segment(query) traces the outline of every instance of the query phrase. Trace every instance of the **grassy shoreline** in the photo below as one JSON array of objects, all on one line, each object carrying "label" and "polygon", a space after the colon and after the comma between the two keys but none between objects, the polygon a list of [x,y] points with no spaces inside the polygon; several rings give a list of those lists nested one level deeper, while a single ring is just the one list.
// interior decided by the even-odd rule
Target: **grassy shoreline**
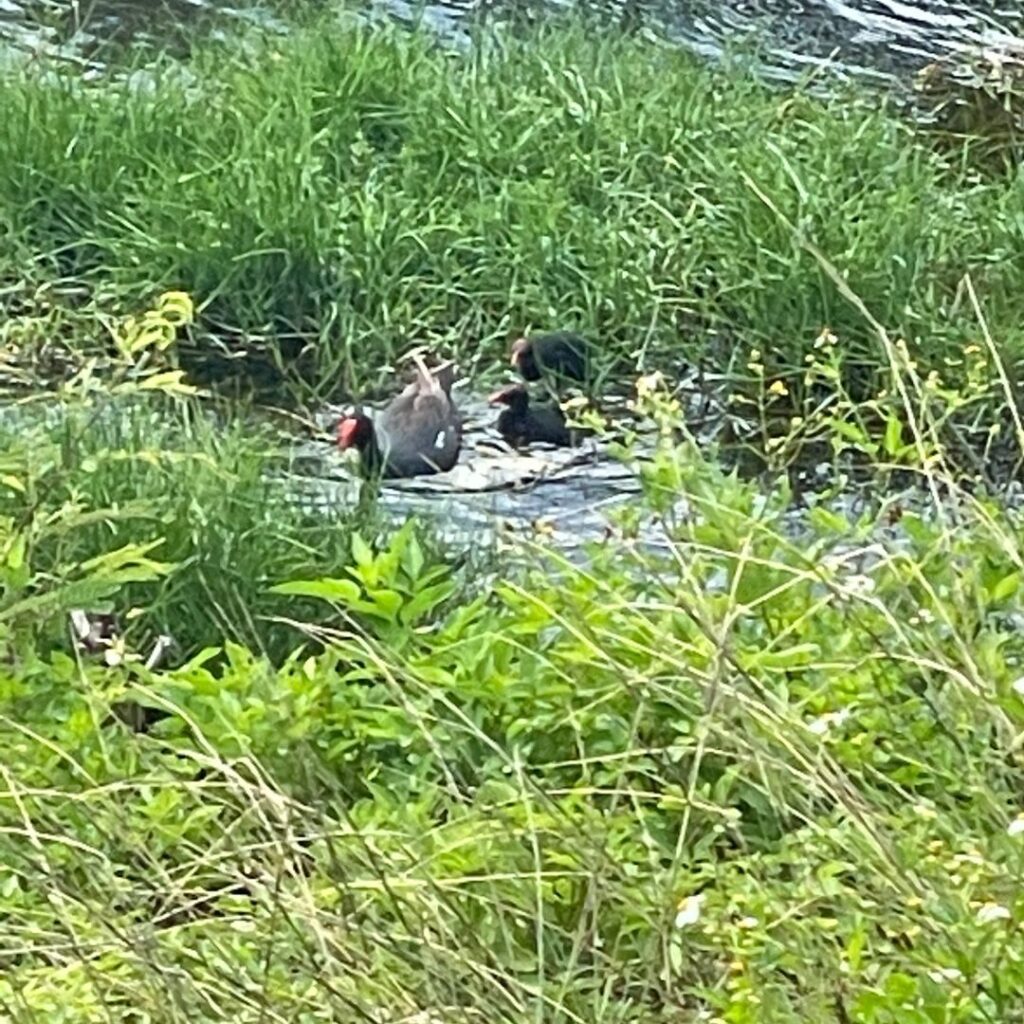
[{"label": "grassy shoreline", "polygon": [[[6,1022],[533,1024],[988,1024],[1015,1019],[1024,987],[1024,515],[961,479],[943,445],[949,416],[1012,413],[1011,395],[989,383],[1021,341],[1010,253],[1019,183],[980,176],[923,148],[907,125],[857,99],[828,104],[763,89],[636,40],[598,40],[561,28],[456,59],[404,34],[309,28],[249,51],[211,46],[195,55],[193,96],[165,68],[153,94],[32,76],[0,89],[0,188],[5,366],[24,388],[57,368],[44,416],[6,406],[0,428],[0,1018]],[[788,424],[762,447],[783,468],[809,446],[832,457],[835,473],[807,501],[798,537],[788,481],[744,480],[683,435],[679,398],[648,377],[636,398],[659,441],[643,461],[623,442],[642,494],[577,565],[522,540],[494,574],[453,562],[418,524],[387,532],[362,508],[313,519],[267,483],[278,449],[246,420],[214,417],[177,369],[214,330],[240,353],[314,342],[305,397],[376,381],[410,340],[430,340],[486,374],[514,323],[557,317],[602,333],[613,357],[708,361],[749,381],[752,420]],[[852,449],[882,484],[898,471],[922,480],[920,501],[844,505],[839,455]],[[831,258],[891,339],[795,241],[788,218]],[[70,640],[70,610],[118,616],[112,642]],[[983,336],[957,282],[970,269],[997,344]],[[861,401],[846,386],[867,366],[886,390]],[[164,631],[181,644],[157,665],[146,654]],[[645,524],[666,532],[667,550],[641,544]]]},{"label": "grassy shoreline", "polygon": [[602,339],[610,358],[668,366],[704,358],[715,371],[735,370],[757,348],[779,373],[798,369],[823,326],[839,334],[852,372],[869,375],[886,361],[868,327],[797,241],[805,237],[831,258],[880,321],[932,366],[977,338],[977,317],[956,291],[963,274],[971,273],[993,331],[1013,360],[1020,354],[1024,305],[1012,273],[1012,254],[1020,243],[1019,182],[982,177],[965,162],[934,152],[872,94],[826,101],[766,88],[638,38],[596,37],[581,27],[548,28],[521,38],[486,36],[469,56],[446,53],[422,37],[395,30],[346,28],[331,20],[244,46],[200,43],[186,69],[168,58],[152,70],[152,88],[55,78],[48,72],[8,77],[0,94],[0,219],[7,252],[0,274],[7,282],[80,287],[137,306],[166,286],[188,290],[201,306],[198,363],[220,343],[231,356],[262,350],[321,397],[379,382],[392,358],[412,341],[428,341],[479,373],[499,364],[508,335],[529,325],[581,327]]}]

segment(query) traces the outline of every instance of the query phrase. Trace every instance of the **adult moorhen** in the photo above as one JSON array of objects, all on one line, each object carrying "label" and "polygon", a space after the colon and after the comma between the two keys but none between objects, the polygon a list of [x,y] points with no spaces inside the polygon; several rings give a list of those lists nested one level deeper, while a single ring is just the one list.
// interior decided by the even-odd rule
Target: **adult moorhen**
[{"label": "adult moorhen", "polygon": [[565,331],[557,331],[538,335],[521,337],[511,345],[510,364],[518,370],[525,380],[533,382],[547,376],[555,380],[585,382],[590,378],[591,345],[585,338],[573,332]]},{"label": "adult moorhen", "polygon": [[418,356],[414,355],[417,377],[373,419],[359,409],[339,422],[337,432],[339,447],[343,450],[354,447],[359,451],[364,474],[390,478],[410,477],[448,471],[456,464],[461,446],[462,426],[461,418],[450,396],[455,367],[449,363],[432,373]]},{"label": "adult moorhen", "polygon": [[536,442],[543,442],[562,447],[575,445],[587,432],[578,428],[570,429],[566,424],[564,415],[558,406],[531,406],[526,386],[519,384],[506,386],[490,396],[488,404],[505,406],[497,420],[497,429],[505,441],[514,448]]}]

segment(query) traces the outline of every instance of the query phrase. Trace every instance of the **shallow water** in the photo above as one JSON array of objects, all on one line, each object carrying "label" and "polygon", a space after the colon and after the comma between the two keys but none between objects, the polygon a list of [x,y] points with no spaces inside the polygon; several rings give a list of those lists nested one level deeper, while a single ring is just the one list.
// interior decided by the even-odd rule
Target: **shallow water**
[{"label": "shallow water", "polygon": [[[521,451],[511,450],[495,431],[496,412],[479,397],[454,391],[464,418],[464,441],[458,464],[450,472],[406,480],[383,481],[376,507],[396,525],[415,515],[431,525],[437,537],[457,548],[496,549],[534,540],[555,548],[575,562],[584,559],[586,548],[594,542],[631,543],[650,553],[667,553],[672,546],[671,533],[659,518],[648,515],[625,530],[616,516],[642,493],[635,463],[651,458],[657,437],[654,424],[634,416],[624,398],[603,403],[602,410],[613,434],[627,426],[634,437],[632,451],[635,462],[627,464],[614,457],[607,442],[590,438],[574,449],[535,445]],[[342,456],[331,439],[342,408],[327,408],[316,419],[322,435],[294,446],[289,472],[281,480],[295,499],[311,510],[355,506],[361,492],[354,452]],[[780,526],[795,541],[808,534],[807,509],[824,500],[821,495],[828,489],[827,507],[852,524],[865,509],[878,504],[877,488],[868,480],[833,489],[832,465],[809,466],[797,474],[808,500],[793,505]],[[711,453],[731,420],[725,398],[695,376],[673,385],[688,432],[700,450]],[[911,488],[899,495],[901,504],[930,516],[931,496],[922,488]],[[677,501],[671,517],[678,523],[691,514],[685,499]],[[864,571],[864,559],[857,557],[847,566],[849,572]],[[880,523],[873,536],[898,535]]]},{"label": "shallow water", "polygon": [[[499,22],[509,12],[522,19],[575,9],[599,12],[630,26],[645,25],[681,47],[714,60],[739,44],[756,52],[758,73],[773,79],[792,80],[812,73],[821,80],[861,77],[895,87],[923,65],[954,53],[1001,46],[1024,29],[1024,6],[997,0],[730,0],[533,0],[527,3],[496,0],[444,0],[423,5],[402,0],[363,0],[345,5],[345,11],[409,22],[417,20],[453,46],[466,43],[468,21],[483,16]],[[288,31],[272,0],[0,0],[0,37],[8,42],[8,56],[48,53],[79,63],[88,71],[104,41],[140,39],[172,46],[175,27],[203,25],[217,33],[254,25],[269,31]],[[325,0],[309,0],[310,7],[343,7]]]},{"label": "shallow water", "polygon": [[[414,514],[430,520],[441,538],[454,543],[493,546],[507,539],[543,534],[564,550],[574,550],[607,534],[611,512],[638,493],[640,488],[634,471],[611,457],[605,445],[589,438],[573,449],[538,444],[517,452],[506,445],[494,427],[497,414],[481,397],[463,393],[457,388],[454,393],[464,420],[463,446],[457,465],[447,473],[382,483],[377,506],[396,523]],[[355,453],[344,457],[329,440],[306,441],[297,447],[289,488],[311,507],[355,504],[361,485],[355,473]],[[318,418],[318,424],[329,437],[342,410],[328,407]],[[641,451],[651,447],[641,441]]]},{"label": "shallow water", "polygon": [[[596,543],[628,548],[645,556],[683,557],[673,537],[680,535],[659,516],[630,517],[627,529],[615,514],[634,504],[642,489],[634,468],[615,460],[602,442],[590,441],[575,450],[535,446],[526,452],[510,452],[493,429],[494,412],[478,398],[462,395],[459,401],[468,421],[459,464],[448,474],[382,483],[376,509],[397,526],[413,515],[430,525],[433,535],[456,551],[494,552],[501,562],[557,554],[575,565],[587,565],[590,546]],[[822,595],[836,587],[841,592],[870,593],[875,573],[915,548],[903,519],[906,512],[955,533],[977,522],[970,495],[937,484],[934,492],[924,479],[880,495],[877,480],[858,480],[854,474],[837,486],[832,464],[802,470],[804,498],[772,511],[767,497],[755,496],[753,512],[742,528],[756,533],[762,514],[767,535],[792,544],[795,553],[812,550],[824,537],[811,518],[814,508],[826,509],[845,524],[818,566]],[[293,498],[311,510],[354,506],[362,486],[352,466],[327,438],[298,444],[289,473],[276,476]],[[684,390],[684,408],[691,422],[699,405],[702,425],[692,433],[700,448],[707,449],[725,426],[725,414],[706,416],[706,396]],[[654,426],[632,419],[629,424],[639,434],[634,453],[642,461],[653,450]],[[1024,513],[1024,487],[1010,483],[1001,496],[1009,513],[1018,523]],[[701,517],[682,497],[670,512],[674,525]],[[731,584],[724,568],[705,583],[711,591],[726,591]],[[342,410],[324,410],[319,424],[328,435]],[[777,486],[765,480],[765,496]],[[892,517],[880,508],[899,509]],[[644,558],[635,567],[649,565]]]}]

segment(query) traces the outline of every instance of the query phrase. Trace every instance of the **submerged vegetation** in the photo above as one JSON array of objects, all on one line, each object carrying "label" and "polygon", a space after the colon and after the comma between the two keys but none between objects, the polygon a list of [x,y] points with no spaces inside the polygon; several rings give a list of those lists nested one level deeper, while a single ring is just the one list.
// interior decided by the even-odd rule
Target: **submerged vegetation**
[{"label": "submerged vegetation", "polygon": [[[946,425],[967,413],[1014,454],[1021,449],[1011,365],[1019,346],[1017,178],[982,174],[917,140],[913,130],[863,97],[828,103],[706,69],[642,39],[594,40],[576,28],[484,40],[472,55],[450,56],[412,35],[320,25],[283,39],[200,45],[189,64],[158,63],[152,89],[24,75],[0,90],[3,368],[18,397],[0,415],[0,1018],[14,1022],[427,1022],[974,1024],[1015,1020],[1023,988],[1024,549],[1021,513],[995,499],[987,463],[966,482],[956,470]],[[377,379],[409,340],[428,340],[482,370],[502,353],[507,331],[554,319],[596,332],[612,358],[667,365],[701,357],[748,382],[743,408],[775,469],[823,452],[826,485],[797,504],[788,479],[744,480],[688,435],[677,399],[651,374],[638,382],[635,411],[655,426],[656,447],[642,454],[626,429],[613,449],[643,486],[581,563],[522,539],[484,560],[440,548],[424,523],[387,531],[362,507],[312,515],[283,484],[280,436],[194,385],[213,358],[276,360],[307,397]],[[880,484],[911,479],[916,487],[851,503],[842,471],[853,453]]]}]

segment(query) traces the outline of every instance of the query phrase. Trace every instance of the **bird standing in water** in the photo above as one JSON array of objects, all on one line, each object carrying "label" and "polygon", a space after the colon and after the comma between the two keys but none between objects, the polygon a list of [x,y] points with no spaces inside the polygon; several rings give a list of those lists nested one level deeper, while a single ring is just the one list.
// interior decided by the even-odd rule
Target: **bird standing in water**
[{"label": "bird standing in water", "polygon": [[364,475],[387,478],[402,478],[446,472],[456,464],[461,447],[462,420],[450,394],[454,376],[454,365],[448,364],[431,373],[418,355],[413,355],[417,377],[373,419],[359,409],[340,421],[337,428],[338,445],[343,450],[354,447],[359,451]]}]

